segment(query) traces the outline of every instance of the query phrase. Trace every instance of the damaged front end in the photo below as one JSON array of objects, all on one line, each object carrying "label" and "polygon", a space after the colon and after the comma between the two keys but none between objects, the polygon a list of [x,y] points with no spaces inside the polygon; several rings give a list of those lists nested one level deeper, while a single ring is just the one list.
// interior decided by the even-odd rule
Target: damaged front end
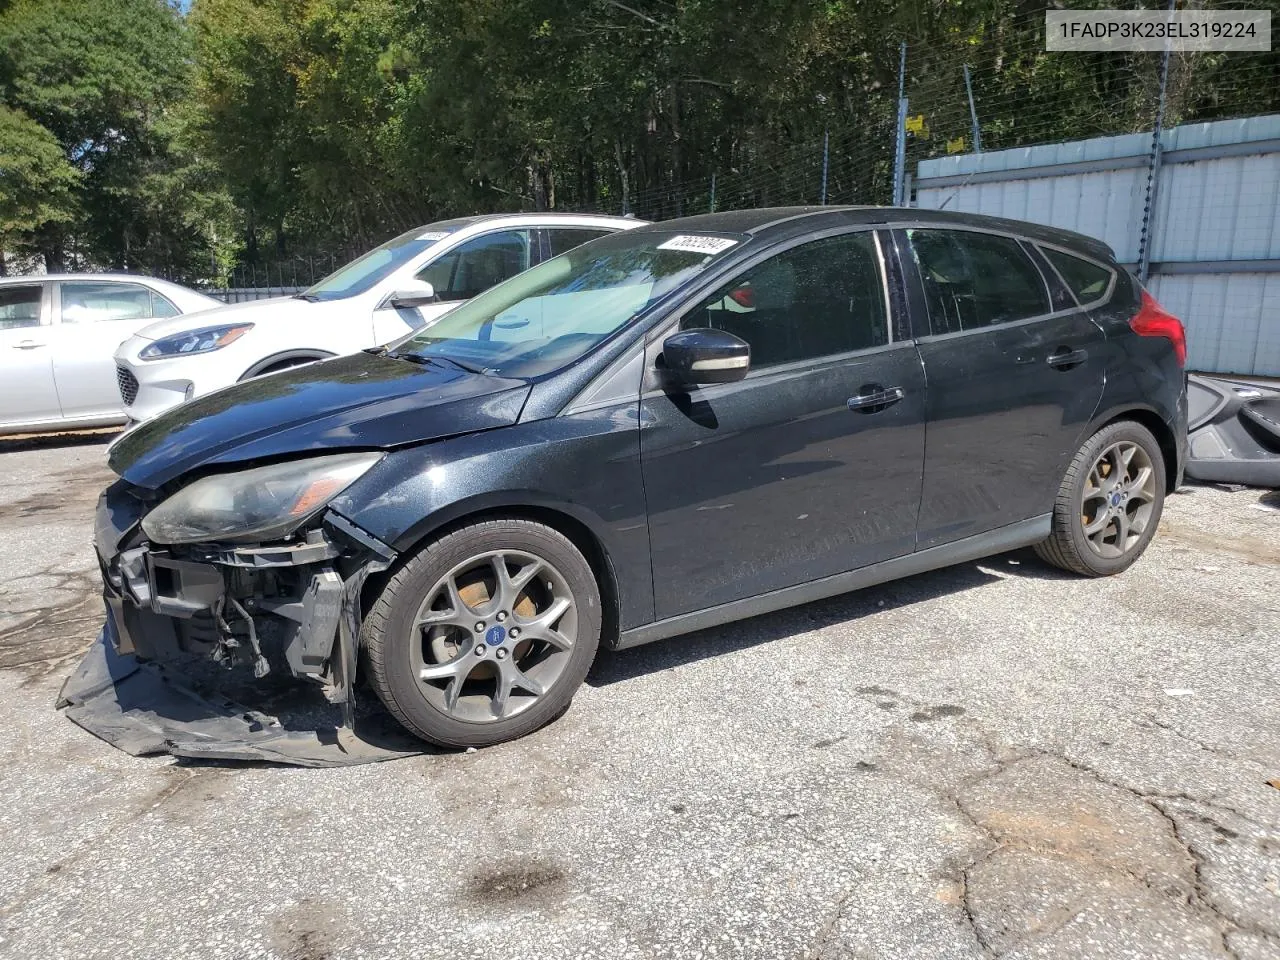
[{"label": "damaged front end", "polygon": [[194,654],[231,665],[245,662],[259,679],[276,670],[286,670],[296,677],[327,682],[334,688],[333,701],[350,704],[359,624],[359,592],[367,575],[385,569],[393,553],[334,513],[298,542],[264,546],[200,545],[162,547],[143,543],[102,560],[106,602],[111,615],[108,629],[118,653],[133,654],[146,661],[170,661]]},{"label": "damaged front end", "polygon": [[[326,506],[329,499],[379,458],[373,454],[360,463],[333,482],[335,456],[264,469],[201,479],[163,500],[119,480],[104,492],[98,504],[95,537],[108,613],[99,646],[64,690],[62,700],[73,720],[113,743],[149,747],[129,752],[172,752],[186,755],[267,759],[316,765],[384,759],[385,747],[355,738],[354,694],[363,585],[368,576],[385,570],[395,557],[390,548]],[[242,675],[298,678],[321,690],[325,702],[341,708],[341,729],[301,731],[214,694],[182,674],[182,667],[210,660]],[[322,464],[299,482],[280,481],[287,468],[298,476],[297,463]],[[224,714],[235,723],[211,732],[206,714]],[[407,745],[399,742],[387,756],[404,755]],[[267,751],[245,747],[255,740],[269,743]],[[141,727],[123,736],[120,731],[132,720]],[[221,539],[198,540],[204,528]],[[302,759],[288,755],[301,749]]]}]

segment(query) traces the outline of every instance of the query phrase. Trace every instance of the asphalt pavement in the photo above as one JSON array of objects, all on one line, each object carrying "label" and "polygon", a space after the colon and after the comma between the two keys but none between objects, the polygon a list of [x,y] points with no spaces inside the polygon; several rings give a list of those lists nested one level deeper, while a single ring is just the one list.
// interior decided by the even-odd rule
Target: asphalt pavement
[{"label": "asphalt pavement", "polygon": [[1124,576],[1092,582],[1059,573],[1022,551],[600,659],[566,717],[525,740],[473,753],[438,753],[341,770],[199,764],[126,756],[79,729],[52,708],[60,684],[98,631],[100,603],[90,539],[94,498],[108,479],[102,436],[78,441],[0,443],[0,876],[0,958],[117,958],[629,958],[1280,958],[1280,495],[1191,486],[1172,498],[1150,552]]}]

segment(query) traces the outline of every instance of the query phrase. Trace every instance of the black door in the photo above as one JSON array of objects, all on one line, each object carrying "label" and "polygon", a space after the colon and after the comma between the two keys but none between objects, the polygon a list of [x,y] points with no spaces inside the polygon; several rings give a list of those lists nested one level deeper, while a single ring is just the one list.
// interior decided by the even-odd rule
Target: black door
[{"label": "black door", "polygon": [[1046,279],[1018,240],[1007,236],[959,230],[918,229],[895,233],[895,241],[919,274],[912,307],[922,315],[915,329],[931,332],[918,341],[928,383],[925,469],[918,537],[922,549],[1049,513],[1067,464],[1082,443],[1084,430],[1100,401],[1104,384],[1103,334],[1084,309],[1055,310]]},{"label": "black door", "polygon": [[682,316],[680,328],[714,327],[734,333],[752,345],[751,368],[745,380],[678,393],[648,392],[642,399],[641,455],[649,519],[657,616],[661,619],[850,570],[913,551],[922,472],[924,384],[921,365],[913,343],[892,338],[877,240],[867,231],[826,237],[795,246],[755,265]]}]

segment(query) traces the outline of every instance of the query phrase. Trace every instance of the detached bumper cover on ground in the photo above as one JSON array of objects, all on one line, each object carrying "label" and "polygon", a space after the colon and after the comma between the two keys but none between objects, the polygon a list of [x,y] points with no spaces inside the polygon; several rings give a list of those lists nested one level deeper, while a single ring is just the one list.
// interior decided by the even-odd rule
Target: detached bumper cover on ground
[{"label": "detached bumper cover on ground", "polygon": [[189,759],[273,762],[312,767],[362,764],[423,753],[424,745],[404,732],[391,718],[373,704],[357,716],[353,730],[343,726],[338,708],[318,700],[315,690],[293,684],[292,697],[273,697],[271,715],[235,701],[207,677],[195,677],[171,665],[139,662],[135,656],[118,654],[104,629],[86,657],[64,684],[57,704],[74,723],[134,757],[165,753]]}]

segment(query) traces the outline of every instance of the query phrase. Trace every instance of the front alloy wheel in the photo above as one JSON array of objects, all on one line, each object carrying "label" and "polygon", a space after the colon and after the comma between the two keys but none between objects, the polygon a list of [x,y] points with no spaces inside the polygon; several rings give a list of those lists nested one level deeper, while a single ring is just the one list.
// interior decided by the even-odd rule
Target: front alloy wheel
[{"label": "front alloy wheel", "polygon": [[436,744],[459,747],[488,745],[523,736],[564,712],[591,664],[600,640],[600,592],[590,565],[573,543],[555,530],[533,522],[513,519],[480,522],[460,529],[425,546],[394,574],[366,618],[361,637],[374,688],[391,712],[411,731]]},{"label": "front alloy wheel", "polygon": [[411,667],[422,686],[423,695],[441,712],[458,720],[485,723],[507,719],[526,710],[555,685],[569,663],[577,633],[577,603],[564,575],[549,561],[523,551],[498,550],[471,557],[444,575],[428,592],[415,617],[408,640]]}]

